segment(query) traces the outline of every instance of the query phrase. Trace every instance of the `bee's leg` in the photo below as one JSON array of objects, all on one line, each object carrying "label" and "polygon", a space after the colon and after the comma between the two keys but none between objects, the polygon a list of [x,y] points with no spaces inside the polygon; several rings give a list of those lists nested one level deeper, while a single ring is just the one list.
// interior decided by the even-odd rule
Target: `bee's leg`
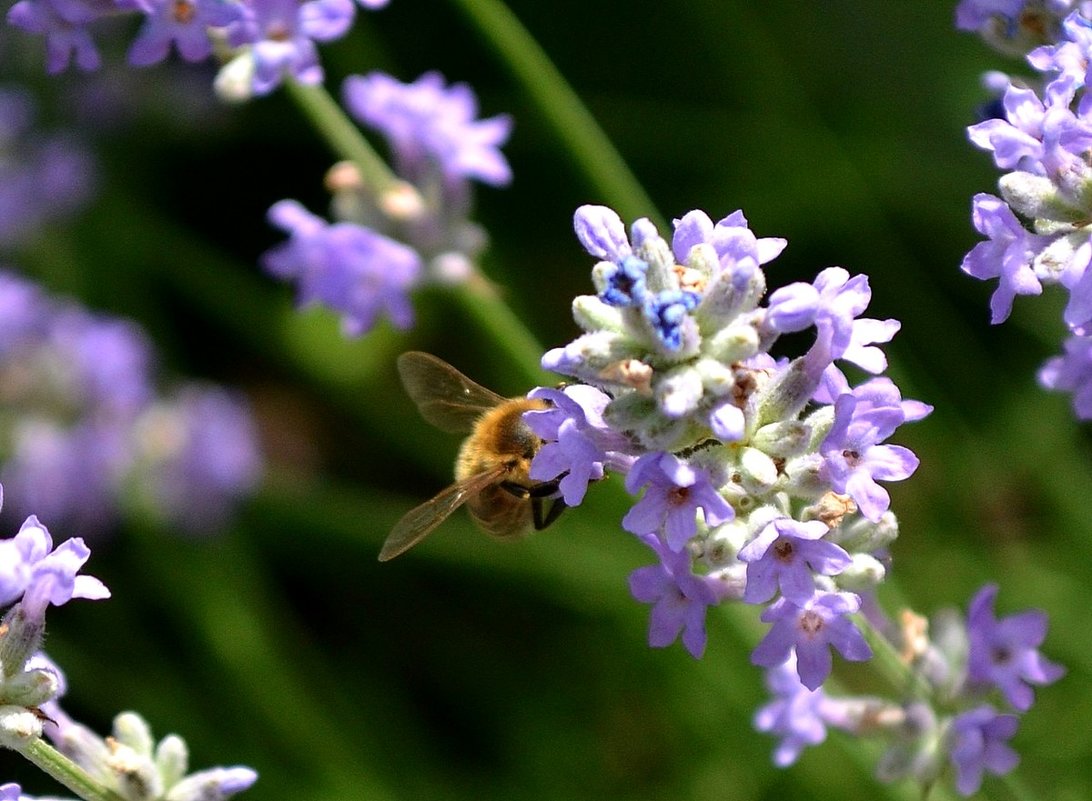
[{"label": "bee's leg", "polygon": [[558,492],[560,480],[569,473],[566,471],[553,480],[538,484],[529,490],[532,506],[533,523],[535,530],[541,530],[552,524],[567,507],[563,499],[559,497],[553,497],[550,507],[544,514],[543,509],[544,501]]},{"label": "bee's leg", "polygon": [[563,511],[568,508],[563,499],[559,497],[553,499],[549,509],[543,514],[544,498],[532,495],[531,499],[533,524],[535,530],[541,530],[546,528],[556,521]]},{"label": "bee's leg", "polygon": [[562,498],[554,497],[549,508],[544,514],[543,502],[558,492],[559,482],[567,473],[567,471],[551,481],[539,483],[531,487],[528,487],[508,481],[501,482],[499,486],[517,498],[531,501],[533,525],[535,530],[541,530],[552,524],[567,507]]}]

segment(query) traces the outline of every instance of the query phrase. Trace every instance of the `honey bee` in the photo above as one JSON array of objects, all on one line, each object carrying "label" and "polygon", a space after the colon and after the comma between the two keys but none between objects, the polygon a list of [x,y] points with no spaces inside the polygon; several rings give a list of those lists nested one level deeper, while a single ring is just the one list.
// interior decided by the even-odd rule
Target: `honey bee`
[{"label": "honey bee", "polygon": [[[443,360],[422,352],[406,352],[397,359],[397,367],[404,387],[426,421],[445,431],[469,434],[460,448],[455,467],[455,482],[426,502],[406,513],[395,525],[383,545],[378,557],[381,562],[397,557],[424,539],[459,507],[465,505],[474,521],[487,533],[500,539],[514,539],[549,526],[566,506],[557,496],[558,480],[537,483],[529,478],[530,462],[543,444],[522,419],[525,411],[549,408],[546,401],[522,397],[507,399],[475,383]],[[552,500],[549,510],[544,512],[544,500]]]}]

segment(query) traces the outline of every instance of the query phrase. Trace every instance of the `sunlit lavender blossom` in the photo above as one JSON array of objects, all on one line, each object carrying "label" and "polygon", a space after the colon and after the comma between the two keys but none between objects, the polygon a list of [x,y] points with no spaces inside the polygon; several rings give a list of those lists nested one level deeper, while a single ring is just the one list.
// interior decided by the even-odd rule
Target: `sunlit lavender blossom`
[{"label": "sunlit lavender blossom", "polygon": [[822,538],[829,532],[829,527],[821,521],[799,522],[786,517],[771,522],[739,552],[739,559],[747,564],[747,582],[743,600],[748,603],[766,603],[779,590],[784,597],[796,604],[804,604],[812,598],[816,591],[814,575],[836,575],[850,565],[851,558],[842,547]]},{"label": "sunlit lavender blossom", "polygon": [[680,551],[688,540],[697,533],[695,514],[699,508],[707,525],[714,526],[732,519],[735,511],[716,491],[705,472],[690,465],[670,453],[653,452],[640,457],[634,464],[626,478],[626,488],[632,494],[637,494],[642,487],[647,487],[643,496],[622,519],[623,528],[636,534],[647,534],[663,530],[667,546],[673,551]]},{"label": "sunlit lavender blossom", "polygon": [[617,472],[627,472],[635,459],[626,452],[632,447],[627,437],[611,430],[601,416],[610,398],[598,389],[585,385],[572,385],[562,389],[538,388],[528,393],[528,397],[549,401],[552,408],[526,412],[524,418],[531,430],[545,442],[532,464],[529,477],[538,481],[549,481],[561,476],[559,485],[565,504],[570,507],[579,505],[583,499],[589,483],[603,477],[605,466]]},{"label": "sunlit lavender blossom", "polygon": [[835,403],[834,423],[820,447],[824,460],[824,474],[828,477],[835,492],[849,494],[867,519],[877,522],[890,504],[889,494],[876,481],[898,481],[909,477],[918,467],[918,458],[904,446],[881,444],[908,418],[900,400],[888,403],[875,391],[878,386],[881,392],[893,386],[887,379],[872,379],[849,393],[841,395]]},{"label": "sunlit lavender blossom", "polygon": [[41,620],[48,605],[61,606],[74,598],[101,599],[109,597],[109,591],[100,580],[91,576],[77,575],[91,553],[81,538],[69,539],[55,548],[49,530],[33,515],[26,520],[13,538],[0,541],[0,606],[6,606],[19,599],[28,618]]}]

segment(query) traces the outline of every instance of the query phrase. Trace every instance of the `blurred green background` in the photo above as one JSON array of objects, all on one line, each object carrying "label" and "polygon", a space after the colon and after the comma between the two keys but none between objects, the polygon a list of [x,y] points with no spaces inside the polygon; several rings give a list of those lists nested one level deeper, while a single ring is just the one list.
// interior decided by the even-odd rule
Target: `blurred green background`
[{"label": "blurred green background", "polygon": [[[104,733],[118,710],[142,711],[159,735],[178,731],[191,745],[193,767],[247,763],[262,775],[246,799],[727,799],[915,797],[913,788],[876,786],[867,753],[836,733],[784,772],[769,763],[774,740],[752,731],[751,716],[766,694],[748,657],[755,635],[751,613],[711,613],[705,659],[646,647],[647,608],[629,598],[626,578],[649,554],[619,528],[623,493],[601,486],[547,532],[515,546],[497,545],[457,514],[425,544],[389,565],[375,562],[378,546],[398,516],[448,483],[458,439],[432,430],[408,406],[394,375],[393,358],[407,348],[435,352],[498,392],[522,393],[527,366],[513,365],[464,312],[437,291],[417,297],[418,325],[405,335],[383,327],[358,342],[343,341],[329,313],[293,311],[291,290],[260,274],[256,258],[281,237],[264,222],[268,206],[286,196],[322,210],[328,152],[283,93],[236,108],[210,100],[208,69],[168,67],[43,78],[41,42],[5,30],[3,78],[33,87],[47,125],[76,127],[92,141],[101,164],[101,190],[89,208],[12,259],[52,289],[140,321],[152,334],[170,371],[242,386],[256,405],[272,465],[265,485],[220,537],[196,540],[134,522],[96,542],[89,570],[114,590],[110,602],[75,604],[51,615],[48,651],[69,672],[69,712]],[[984,581],[1000,580],[999,612],[1039,606],[1052,615],[1045,652],[1071,671],[1040,697],[1015,738],[1028,797],[1092,798],[1089,611],[1083,594],[1092,562],[1092,444],[1063,397],[1038,390],[1033,373],[1061,347],[1060,299],[1020,298],[1007,325],[988,326],[989,286],[959,273],[961,257],[977,240],[968,216],[973,193],[993,190],[997,175],[987,155],[970,148],[964,131],[985,99],[978,80],[983,69],[1020,69],[952,28],[953,3],[827,0],[821,2],[513,0],[510,5],[587,103],[665,216],[704,208],[715,220],[741,207],[758,236],[786,236],[790,247],[767,270],[773,287],[837,264],[871,277],[871,317],[898,317],[904,328],[887,352],[903,394],[935,404],[934,416],[898,434],[923,460],[915,477],[890,489],[903,532],[893,551],[897,588],[884,588],[884,599],[928,613],[965,602]],[[582,202],[603,202],[525,92],[453,3],[393,0],[388,9],[360,16],[351,37],[322,50],[332,92],[345,75],[380,68],[408,82],[430,68],[475,87],[485,115],[510,112],[517,123],[506,152],[517,178],[509,189],[480,191],[479,218],[493,237],[484,268],[546,347],[571,340],[570,298],[589,289],[590,262],[571,234],[571,212]],[[42,794],[53,789],[13,755],[0,755],[0,774]],[[986,780],[986,797],[1015,797],[1001,781]],[[106,60],[121,65],[125,31]],[[848,683],[872,690],[868,675],[856,670]]]}]

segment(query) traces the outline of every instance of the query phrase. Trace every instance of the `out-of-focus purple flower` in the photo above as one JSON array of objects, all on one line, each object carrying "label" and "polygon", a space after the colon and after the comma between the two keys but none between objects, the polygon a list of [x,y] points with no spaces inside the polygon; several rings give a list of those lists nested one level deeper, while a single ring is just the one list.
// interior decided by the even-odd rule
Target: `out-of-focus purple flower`
[{"label": "out-of-focus purple flower", "polygon": [[1012,20],[1024,7],[1029,0],[960,0],[955,12],[956,27],[962,30],[975,31],[993,18],[999,16]]},{"label": "out-of-focus purple flower", "polygon": [[17,513],[26,514],[36,511],[50,520],[61,521],[73,531],[90,531],[101,528],[115,517],[117,505],[117,497],[130,457],[126,443],[126,421],[84,419],[71,426],[43,417],[27,415],[10,432],[10,454],[4,463],[0,475],[9,491],[10,504]]},{"label": "out-of-focus purple flower", "polygon": [[1019,756],[1007,743],[1015,734],[1018,724],[1017,716],[1009,714],[1000,714],[987,705],[964,712],[953,719],[949,729],[948,751],[956,772],[956,788],[964,796],[973,795],[981,786],[984,773],[988,772],[994,775],[1003,775],[1014,769],[1019,761]]},{"label": "out-of-focus purple flower", "polygon": [[0,88],[0,151],[5,155],[0,161],[0,248],[13,248],[33,237],[44,223],[71,213],[83,204],[92,191],[95,173],[91,159],[85,147],[73,136],[63,133],[42,132],[34,129],[34,104],[28,95],[15,89]]},{"label": "out-of-focus purple flower", "polygon": [[0,269],[0,359],[8,357],[10,353],[32,340],[41,338],[46,329],[49,308],[43,294],[38,286],[12,273]]},{"label": "out-of-focus purple flower", "polygon": [[448,183],[457,183],[465,179],[474,179],[496,186],[506,185],[511,179],[511,170],[499,148],[506,142],[511,130],[511,119],[503,114],[479,121],[476,95],[468,85],[460,83],[445,87],[443,77],[437,72],[426,73],[413,83],[403,84],[385,73],[373,72],[366,76],[350,76],[344,83],[344,100],[349,112],[361,122],[382,132],[391,143],[400,174],[416,182],[429,173],[428,164],[436,165]]},{"label": "out-of-focus purple flower", "polygon": [[610,430],[602,418],[603,411],[610,399],[604,392],[586,385],[576,384],[563,389],[537,388],[528,393],[528,397],[546,400],[552,404],[551,408],[526,412],[524,418],[531,430],[547,443],[538,451],[531,465],[529,476],[536,481],[550,481],[562,475],[559,485],[565,504],[571,507],[581,504],[589,482],[603,478],[605,465],[625,472],[634,458],[621,453],[629,444],[625,437]]},{"label": "out-of-focus purple flower", "polygon": [[[836,400],[834,423],[820,447],[824,461],[822,471],[835,492],[851,495],[866,518],[876,523],[888,508],[890,500],[887,492],[876,481],[902,481],[915,471],[919,460],[910,450],[902,446],[881,444],[909,417],[901,399],[896,401],[897,390],[888,379],[880,378],[871,380]],[[922,409],[913,408],[925,414],[930,409],[919,403]]]},{"label": "out-of-focus purple flower", "polygon": [[1069,392],[1073,394],[1072,403],[1074,411],[1080,419],[1092,419],[1092,337],[1082,336],[1070,336],[1063,344],[1064,354],[1047,360],[1038,373],[1038,379],[1041,385],[1050,390]]},{"label": "out-of-focus purple flower", "polygon": [[29,617],[40,618],[48,604],[59,606],[74,598],[99,599],[110,597],[109,590],[96,577],[77,575],[91,553],[81,538],[70,539],[55,548],[48,530],[32,515],[24,523],[14,538],[0,541],[0,566],[4,570],[0,580],[0,605],[8,605],[21,597]]},{"label": "out-of-focus purple flower", "polygon": [[195,62],[203,61],[211,55],[212,45],[207,29],[211,27],[225,27],[242,18],[243,6],[222,0],[147,0],[150,7],[144,24],[129,50],[128,58],[130,63],[137,66],[146,66],[160,62],[168,56],[172,43],[180,56],[186,61]]},{"label": "out-of-focus purple flower", "polygon": [[665,546],[655,533],[639,536],[660,558],[660,564],[639,568],[632,572],[629,578],[631,593],[640,602],[653,604],[650,616],[649,643],[651,647],[666,647],[675,641],[681,633],[683,644],[694,658],[701,658],[706,644],[705,617],[707,608],[718,603],[715,580],[692,573],[689,553],[675,552]]},{"label": "out-of-focus purple flower", "polygon": [[211,531],[224,521],[233,506],[254,487],[260,477],[262,466],[254,420],[243,399],[218,388],[193,385],[185,387],[176,399],[156,403],[144,411],[133,427],[137,463],[136,480],[141,490],[150,498],[153,512],[194,531]]},{"label": "out-of-focus purple flower", "polygon": [[969,639],[968,678],[972,683],[993,685],[999,688],[1009,703],[1018,711],[1027,711],[1032,705],[1035,696],[1029,684],[1047,685],[1061,678],[1065,672],[1064,668],[1046,659],[1038,650],[1046,635],[1048,621],[1046,613],[1034,609],[997,620],[992,607],[998,591],[997,585],[990,584],[983,587],[972,599],[968,612],[967,628]]},{"label": "out-of-focus purple flower", "polygon": [[822,711],[827,699],[822,688],[811,690],[802,684],[797,673],[795,658],[791,657],[787,661],[768,670],[765,675],[765,682],[774,699],[757,710],[754,717],[754,728],[781,738],[773,754],[773,762],[778,767],[784,768],[794,763],[805,747],[817,745],[825,741],[827,730]]},{"label": "out-of-focus purple flower", "polygon": [[95,19],[94,6],[77,2],[64,9],[69,13],[61,14],[53,0],[20,0],[8,10],[7,20],[11,24],[30,33],[46,36],[47,70],[51,75],[62,72],[75,60],[76,66],[83,71],[93,71],[101,65],[101,58],[86,25]]},{"label": "out-of-focus purple flower", "polygon": [[975,196],[973,203],[973,218],[975,229],[988,237],[988,241],[978,243],[964,258],[961,269],[966,273],[981,280],[1000,278],[999,283],[991,298],[991,323],[998,325],[1009,317],[1015,295],[1039,295],[1043,289],[1031,265],[1036,254],[1043,250],[1048,241],[1046,237],[1035,235],[1026,230],[1006,203],[993,195],[981,193]]},{"label": "out-of-focus purple flower", "polygon": [[153,362],[152,346],[143,331],[135,324],[125,320],[96,317],[75,306],[69,306],[56,314],[50,327],[50,346],[64,360],[68,375],[73,382],[73,390],[87,402],[103,408],[132,410],[148,401],[154,393],[151,381]]},{"label": "out-of-focus purple flower", "polygon": [[19,784],[15,783],[6,783],[0,786],[0,801],[21,801],[21,788]]},{"label": "out-of-focus purple flower", "polygon": [[295,201],[286,200],[273,205],[268,215],[272,222],[290,234],[289,241],[268,251],[262,259],[264,267],[279,278],[297,280],[301,304],[319,303],[342,314],[343,327],[348,335],[357,336],[372,328],[379,314],[386,314],[397,328],[407,328],[412,324],[413,316],[407,293],[419,280],[422,268],[420,256],[415,250],[364,227],[351,223],[328,224]]},{"label": "out-of-focus purple flower", "polygon": [[670,453],[654,452],[640,456],[626,477],[625,487],[632,494],[637,494],[641,487],[649,485],[644,495],[627,513],[622,522],[623,528],[635,534],[650,534],[663,530],[665,540],[671,551],[680,551],[697,532],[696,513],[700,507],[707,525],[715,526],[733,519],[734,511],[728,502],[718,494],[704,471],[688,464]]},{"label": "out-of-focus purple flower", "polygon": [[251,88],[256,95],[267,95],[289,75],[304,85],[320,84],[324,77],[315,42],[326,42],[342,37],[351,26],[355,13],[352,0],[311,0],[302,3],[297,0],[249,0],[244,17],[230,27],[230,42],[234,47],[250,44],[254,67]]},{"label": "out-of-focus purple flower", "polygon": [[747,582],[743,600],[749,604],[766,603],[779,588],[784,597],[801,606],[815,595],[814,573],[825,575],[836,575],[848,567],[852,560],[843,548],[822,538],[830,529],[821,521],[799,522],[789,518],[780,518],[771,522],[739,551],[739,560],[747,564]]},{"label": "out-of-focus purple flower", "polygon": [[782,597],[762,613],[761,620],[774,624],[750,656],[755,665],[771,668],[783,663],[795,652],[798,674],[804,686],[812,690],[819,689],[832,669],[831,645],[850,661],[864,661],[872,657],[872,650],[848,616],[860,609],[860,598],[856,594],[843,592],[819,592],[801,606]]}]

